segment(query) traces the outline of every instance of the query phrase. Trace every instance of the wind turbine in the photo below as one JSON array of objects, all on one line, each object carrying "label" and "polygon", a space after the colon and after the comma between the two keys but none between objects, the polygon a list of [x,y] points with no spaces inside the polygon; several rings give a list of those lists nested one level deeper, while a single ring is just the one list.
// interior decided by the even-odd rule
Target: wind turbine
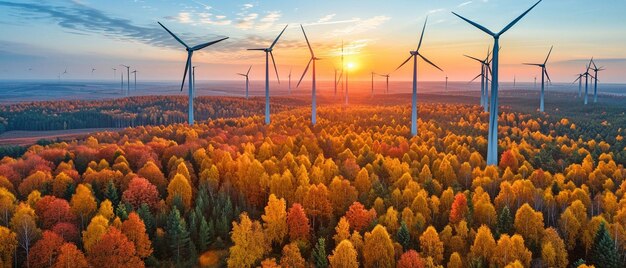
[{"label": "wind turbine", "polygon": [[298,87],[302,81],[303,78],[306,74],[312,62],[312,110],[311,121],[312,125],[316,125],[316,66],[315,62],[321,59],[316,57],[313,51],[305,31],[302,25],[300,25],[306,41],[311,55],[311,57],[296,87]]},{"label": "wind turbine", "polygon": [[589,73],[591,62],[593,60],[591,60],[589,65],[587,65],[585,73],[583,73],[583,76],[585,76],[585,90],[584,101],[584,105],[587,105],[588,103],[588,89],[589,77],[591,76],[593,80],[595,77]]},{"label": "wind turbine", "polygon": [[448,89],[448,77],[446,73],[445,82],[445,91],[449,90]]},{"label": "wind turbine", "polygon": [[120,66],[126,67],[127,69],[127,90],[126,95],[128,95],[130,91],[130,66],[125,65],[121,64]]},{"label": "wind turbine", "polygon": [[490,50],[488,49],[486,59],[482,60],[471,56],[465,55],[464,56],[480,63],[481,65],[481,73],[473,79],[470,83],[479,77],[481,77],[481,97],[480,102],[483,107],[485,112],[489,111],[488,110],[488,83],[489,79],[488,76],[491,72],[490,61],[489,59],[491,54]]},{"label": "wind turbine", "polygon": [[594,67],[590,69],[594,71],[595,76],[594,81],[595,81],[594,88],[594,103],[597,103],[598,95],[597,95],[598,77],[598,72],[601,71],[605,70],[604,67],[602,67],[598,68],[593,60],[592,58],[591,64],[592,63]]},{"label": "wind turbine", "polygon": [[582,95],[582,76],[583,78],[584,74],[577,74],[578,77],[577,78],[573,83],[575,83],[577,81],[579,82],[579,86],[578,97],[581,97]]},{"label": "wind turbine", "polygon": [[541,85],[540,102],[540,112],[544,112],[544,98],[545,80],[546,76],[549,82],[551,80],[546,69],[546,65],[550,55],[553,48],[553,46],[552,46],[543,64],[538,64],[524,63],[524,65],[528,65],[541,67],[542,71]]},{"label": "wind turbine", "polygon": [[238,75],[243,76],[245,77],[246,81],[246,87],[245,94],[245,98],[248,99],[249,93],[249,73],[251,69],[252,66],[250,66],[248,70],[245,74],[241,73],[237,73]]},{"label": "wind turbine", "polygon": [[272,51],[279,39],[286,29],[288,25],[286,25],[270,46],[267,48],[259,48],[249,49],[247,50],[265,51],[265,68],[266,66],[265,83],[265,124],[268,125],[270,124],[270,111],[269,88],[269,56],[271,56],[272,62],[274,67],[278,82],[280,85],[280,80]]},{"label": "wind turbine", "polygon": [[132,72],[134,75],[134,89],[137,90],[137,78],[136,80],[137,74],[137,70],[135,70]]},{"label": "wind turbine", "polygon": [[63,73],[64,74],[68,74],[67,69],[66,67]]},{"label": "wind turbine", "polygon": [[495,33],[488,29],[453,12],[453,14],[472,25],[493,37],[494,39],[492,66],[492,80],[490,113],[488,141],[487,164],[490,165],[498,165],[498,129],[497,125],[498,115],[498,78],[499,56],[499,38],[519,21],[543,0],[540,0],[515,19],[499,32]]},{"label": "wind turbine", "polygon": [[419,51],[421,47],[428,18],[426,18],[419,41],[418,45],[415,51],[410,51],[410,55],[396,70],[400,69],[404,65],[410,60],[413,59],[413,78],[412,101],[411,126],[411,135],[416,137],[417,133],[417,70],[418,72],[417,63],[417,58],[418,56],[431,65],[441,71],[444,71],[422,55]]},{"label": "wind turbine", "polygon": [[114,80],[116,77],[116,71],[117,69],[116,68],[112,68],[112,69],[114,72]]},{"label": "wind turbine", "polygon": [[194,125],[193,95],[194,96],[193,74],[191,68],[192,64],[192,60],[193,52],[197,51],[217,43],[222,41],[228,39],[228,37],[226,37],[213,41],[202,44],[197,45],[193,47],[190,47],[162,24],[159,22],[157,23],[163,28],[175,39],[184,46],[188,54],[186,62],[185,69],[181,86],[181,90],[182,92],[185,81],[188,72],[190,77],[188,86],[189,88],[188,96],[189,98],[188,104],[189,108],[188,115],[188,121],[189,125]]},{"label": "wind turbine", "polygon": [[288,94],[291,95],[291,80],[292,70],[291,67],[289,72],[288,79]]},{"label": "wind turbine", "polygon": [[92,68],[91,73],[93,76],[93,72],[97,69],[93,68]]},{"label": "wind turbine", "polygon": [[124,85],[123,82],[123,72],[121,72],[121,93],[124,94],[123,85]]},{"label": "wind turbine", "polygon": [[[192,73],[191,78],[193,79],[192,84],[193,84],[193,88],[195,88],[195,68],[198,66],[192,66]],[[195,96],[195,90],[194,92],[194,98]]]},{"label": "wind turbine", "polygon": [[376,74],[375,72],[371,72],[371,93],[373,97],[374,94],[374,77]]},{"label": "wind turbine", "polygon": [[390,74],[384,74],[386,75],[379,74],[379,76],[387,78],[386,79],[386,94],[390,93],[389,92],[389,80]]}]

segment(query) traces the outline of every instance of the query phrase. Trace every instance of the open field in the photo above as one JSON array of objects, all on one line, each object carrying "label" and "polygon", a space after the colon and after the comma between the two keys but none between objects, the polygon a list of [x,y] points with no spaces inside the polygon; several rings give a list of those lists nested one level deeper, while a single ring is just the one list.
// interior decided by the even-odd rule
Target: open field
[{"label": "open field", "polygon": [[0,134],[0,146],[5,145],[31,145],[42,139],[51,141],[56,140],[74,140],[96,132],[117,131],[121,129],[109,128],[93,128],[89,129],[56,130],[48,131],[10,131]]}]

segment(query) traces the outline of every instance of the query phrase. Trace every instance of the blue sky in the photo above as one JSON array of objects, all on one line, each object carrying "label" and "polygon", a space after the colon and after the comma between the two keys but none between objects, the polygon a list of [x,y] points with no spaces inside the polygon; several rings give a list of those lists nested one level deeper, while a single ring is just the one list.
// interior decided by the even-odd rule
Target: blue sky
[{"label": "blue sky", "polygon": [[[22,1],[0,0],[0,79],[54,79],[67,68],[66,79],[113,79],[113,68],[120,69],[119,64],[127,64],[138,70],[145,79],[180,80],[186,53],[156,22],[160,21],[191,44],[209,41],[219,37],[230,36],[229,40],[208,48],[194,56],[194,64],[198,65],[198,79],[239,79],[233,73],[245,71],[249,65],[253,65],[252,79],[262,79],[263,53],[247,52],[246,48],[267,46],[285,24],[290,25],[274,52],[282,78],[292,69],[298,77],[308,60],[308,51],[298,24],[304,24],[316,53],[326,59],[318,64],[318,74],[329,79],[339,64],[338,56],[342,39],[346,44],[347,60],[356,63],[355,78],[367,79],[371,71],[386,73],[393,71],[408,55],[409,50],[414,49],[425,18],[430,17],[422,52],[445,70],[445,74],[421,63],[420,74],[425,80],[441,80],[447,73],[451,80],[468,81],[479,71],[478,66],[464,58],[463,54],[482,56],[492,42],[488,36],[455,17],[449,11],[454,11],[496,31],[536,2],[531,0],[507,0],[375,1],[371,0],[323,1],[218,1],[195,0],[175,1],[92,1]],[[521,62],[542,62],[551,45],[555,46],[548,68],[554,81],[570,81],[575,73],[583,70],[590,57],[596,57],[598,63],[607,67],[601,78],[602,82],[625,82],[620,73],[626,66],[626,0],[606,0],[591,6],[588,0],[544,0],[536,9],[502,37],[501,80],[506,81],[517,75],[519,81],[530,80],[541,73],[536,68],[523,66]],[[403,68],[393,75],[399,80],[409,80],[410,68]]]}]

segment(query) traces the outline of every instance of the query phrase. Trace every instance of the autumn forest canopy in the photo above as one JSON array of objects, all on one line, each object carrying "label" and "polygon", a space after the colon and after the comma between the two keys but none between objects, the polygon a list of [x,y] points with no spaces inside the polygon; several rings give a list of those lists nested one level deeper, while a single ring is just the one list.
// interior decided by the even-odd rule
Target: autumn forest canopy
[{"label": "autumn forest canopy", "polygon": [[384,99],[385,106],[362,102],[348,106],[332,103],[318,107],[318,124],[310,126],[310,106],[300,99],[280,99],[272,105],[272,124],[263,124],[263,100],[205,96],[196,101],[198,125],[184,125],[186,99],[174,97],[135,97],[118,100],[44,102],[7,105],[0,108],[2,130],[44,130],[89,127],[119,127],[120,131],[96,133],[81,139],[32,145],[17,154],[7,153],[0,161],[0,267],[172,267],[215,266],[249,267],[625,267],[626,258],[626,120],[617,105],[577,111],[564,107],[561,112],[543,113],[515,109],[505,104],[499,117],[499,165],[486,166],[488,115],[479,105],[432,102],[419,104],[418,136],[410,136],[411,107]]}]

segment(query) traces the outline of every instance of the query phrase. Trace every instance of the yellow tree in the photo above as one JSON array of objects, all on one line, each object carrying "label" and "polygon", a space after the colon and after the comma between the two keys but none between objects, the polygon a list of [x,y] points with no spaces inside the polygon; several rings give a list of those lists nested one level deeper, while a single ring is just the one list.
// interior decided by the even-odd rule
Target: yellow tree
[{"label": "yellow tree", "polygon": [[16,198],[15,198],[14,194],[9,191],[5,188],[4,187],[0,187],[0,219],[2,220],[1,224],[5,226],[7,226],[9,222],[10,217],[15,207]]},{"label": "yellow tree", "polygon": [[96,215],[91,221],[86,230],[82,232],[83,243],[84,249],[88,252],[95,243],[99,241],[102,236],[107,232],[109,225],[109,221],[101,215]]},{"label": "yellow tree", "polygon": [[300,250],[297,243],[291,242],[293,243],[288,244],[284,246],[282,252],[282,256],[280,260],[280,263],[283,267],[302,268],[306,267],[306,263],[304,259],[301,254]]},{"label": "yellow tree", "polygon": [[546,263],[548,267],[562,268],[566,268],[568,265],[568,254],[567,250],[563,241],[560,237],[558,233],[554,228],[550,227],[545,230],[543,239],[542,240],[542,245],[541,252],[542,258]]},{"label": "yellow tree", "polygon": [[473,244],[470,249],[471,255],[474,258],[480,258],[482,261],[482,263],[486,263],[490,260],[493,253],[496,248],[496,243],[488,226],[482,225],[478,230]]},{"label": "yellow tree", "polygon": [[515,217],[514,225],[518,234],[522,235],[528,246],[528,247],[532,247],[539,246],[540,241],[543,236],[544,227],[543,214],[532,209],[528,204],[525,204],[517,210]]},{"label": "yellow tree", "polygon": [[433,226],[429,226],[423,234],[419,237],[420,243],[420,249],[422,250],[422,254],[427,257],[431,257],[435,264],[440,264],[443,259],[443,254],[444,250],[443,243],[440,239],[437,232]]},{"label": "yellow tree", "polygon": [[84,184],[79,184],[76,189],[76,193],[72,196],[70,204],[72,212],[80,218],[81,222],[81,229],[84,229],[86,223],[91,217],[91,216],[95,211],[97,207],[97,204],[92,192],[91,189]]},{"label": "yellow tree", "polygon": [[265,230],[265,237],[269,243],[276,243],[280,245],[283,241],[288,231],[287,224],[286,201],[282,198],[278,199],[274,194],[270,194],[267,206],[265,208],[265,214],[261,216],[263,222],[263,226]]},{"label": "yellow tree", "polygon": [[357,258],[357,253],[352,243],[348,240],[342,240],[336,247],[333,251],[332,255],[328,257],[331,267],[336,268],[358,268],[359,264]]},{"label": "yellow tree", "polygon": [[461,268],[463,267],[463,263],[460,254],[456,252],[453,252],[450,256],[449,261],[447,265],[447,268]]},{"label": "yellow tree", "polygon": [[350,238],[350,227],[349,223],[346,219],[345,217],[341,217],[339,221],[339,222],[335,228],[336,233],[333,237],[334,240],[337,245],[342,241]]},{"label": "yellow tree", "polygon": [[41,230],[37,227],[36,222],[36,217],[35,212],[28,204],[24,203],[20,203],[16,209],[12,219],[11,218],[10,224],[11,230],[16,234],[16,238],[19,246],[25,251],[26,255],[26,259],[28,259],[31,247],[35,240],[40,236]]},{"label": "yellow tree", "polygon": [[497,267],[503,267],[512,262],[518,260],[526,267],[530,267],[530,263],[532,258],[531,252],[526,248],[524,244],[524,239],[520,235],[516,234],[511,237],[505,234],[500,237],[497,244],[497,250],[494,251],[491,260],[491,264]]},{"label": "yellow tree", "polygon": [[227,263],[228,267],[242,267],[246,268],[255,266],[268,250],[268,246],[263,231],[261,224],[257,221],[251,221],[246,213],[242,213],[240,216],[240,223],[233,222],[233,228],[231,234],[231,239],[233,243],[229,250],[230,254]]},{"label": "yellow tree", "polygon": [[113,211],[113,206],[111,202],[107,199],[106,199],[100,203],[100,207],[97,214],[102,216],[106,218],[108,221],[112,220],[115,215]]},{"label": "yellow tree", "polygon": [[[167,199],[167,203],[170,205],[174,204],[174,200],[178,197],[182,202],[185,207],[185,209],[189,209],[191,205],[192,193],[192,189],[190,185],[189,181],[184,175],[180,174],[176,174],[173,178],[168,185],[167,190],[168,194]],[[181,166],[185,167],[184,164]]]},{"label": "yellow tree", "polygon": [[388,233],[384,227],[378,224],[372,231],[365,234],[365,238],[363,252],[363,261],[364,267],[376,267],[387,268],[395,266],[395,260],[394,247]]},{"label": "yellow tree", "polygon": [[13,258],[17,245],[16,234],[4,226],[0,226],[0,267],[5,268],[13,267]]}]

